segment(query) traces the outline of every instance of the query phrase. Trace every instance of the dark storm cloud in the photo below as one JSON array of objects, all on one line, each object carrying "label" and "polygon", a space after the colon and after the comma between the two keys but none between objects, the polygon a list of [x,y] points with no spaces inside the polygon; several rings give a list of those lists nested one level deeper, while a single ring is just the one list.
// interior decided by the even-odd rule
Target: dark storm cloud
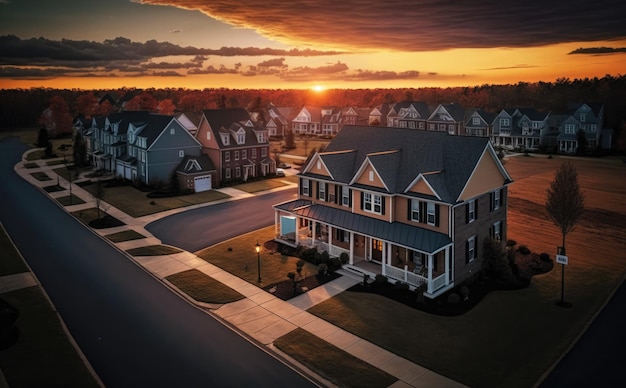
[{"label": "dark storm cloud", "polygon": [[112,61],[140,62],[154,58],[169,56],[191,55],[200,56],[204,55],[227,56],[251,56],[270,55],[295,56],[334,55],[338,52],[327,52],[312,50],[281,50],[266,48],[245,48],[225,47],[218,49],[206,49],[191,47],[183,47],[166,42],[159,42],[151,40],[144,43],[134,42],[126,38],[120,37],[102,42],[66,40],[56,41],[43,38],[22,39],[11,35],[0,36],[0,65],[42,65],[75,67],[96,66]]},{"label": "dark storm cloud", "polygon": [[622,48],[600,47],[592,47],[588,48],[579,48],[567,54],[577,54],[598,55],[614,54],[621,53],[626,53],[626,48]]},{"label": "dark storm cloud", "polygon": [[324,44],[346,47],[416,51],[438,50],[456,48],[527,47],[566,42],[599,41],[626,37],[626,2],[622,0],[569,0],[514,0],[503,2],[499,0],[450,1],[434,0],[362,0],[357,2],[329,0],[236,0],[135,0],[142,3],[165,5],[200,11],[212,17],[240,27],[251,28],[272,39],[289,42],[294,41],[314,45]]}]

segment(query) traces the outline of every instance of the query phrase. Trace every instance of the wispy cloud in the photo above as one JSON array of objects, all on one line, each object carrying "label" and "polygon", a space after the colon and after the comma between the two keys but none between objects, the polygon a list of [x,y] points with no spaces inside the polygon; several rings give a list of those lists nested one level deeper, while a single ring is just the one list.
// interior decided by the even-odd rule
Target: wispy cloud
[{"label": "wispy cloud", "polygon": [[517,64],[519,65],[507,66],[479,69],[484,71],[499,70],[503,70],[522,69],[534,68],[539,67],[535,65],[521,64]]},{"label": "wispy cloud", "polygon": [[579,48],[568,53],[569,55],[576,54],[599,55],[615,54],[622,53],[626,53],[626,48],[596,47],[591,47],[589,48]]},{"label": "wispy cloud", "polygon": [[526,47],[566,42],[599,41],[626,37],[626,24],[624,20],[626,4],[623,0],[572,0],[568,1],[516,0],[503,3],[499,0],[456,1],[420,0],[409,2],[405,0],[362,0],[358,2],[338,2],[334,0],[269,0],[263,1],[247,0],[138,0],[142,3],[174,6],[192,10],[198,10],[214,18],[238,27],[251,28],[274,40],[305,45],[401,50],[406,51],[421,51],[457,48]]}]

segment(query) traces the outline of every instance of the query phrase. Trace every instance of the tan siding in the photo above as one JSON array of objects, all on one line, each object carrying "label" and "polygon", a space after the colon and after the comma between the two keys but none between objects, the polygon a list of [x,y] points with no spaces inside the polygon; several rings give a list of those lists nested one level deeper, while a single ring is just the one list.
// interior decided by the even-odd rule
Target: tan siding
[{"label": "tan siding", "polygon": [[[308,171],[311,173],[320,175],[325,176],[330,176],[330,174],[326,168],[324,164],[318,156],[315,161],[314,159],[311,164],[311,169]],[[319,164],[319,169],[318,167]]]},{"label": "tan siding", "polygon": [[493,157],[490,153],[485,153],[479,162],[475,171],[469,181],[460,197],[460,200],[468,200],[486,192],[494,190],[503,186],[505,178],[499,169]]},{"label": "tan siding", "polygon": [[431,189],[428,185],[424,179],[421,179],[409,189],[409,191],[417,193],[419,193],[427,195],[436,195]]},{"label": "tan siding", "polygon": [[353,203],[354,213],[381,220],[389,222],[389,213],[391,208],[391,204],[392,198],[386,197],[385,200],[385,214],[381,215],[363,210],[361,208],[361,191],[353,190]]},{"label": "tan siding", "polygon": [[426,223],[421,223],[409,220],[408,215],[408,199],[405,197],[395,197],[394,200],[394,221],[404,223],[409,225],[431,230],[446,234],[446,235],[450,236],[449,225],[449,218],[450,206],[443,204],[439,204],[439,226],[429,225]]},{"label": "tan siding", "polygon": [[[383,183],[378,176],[378,175],[374,170],[371,165],[368,165],[364,170],[360,176],[358,178],[357,183],[370,186],[384,188],[384,184]],[[370,181],[369,177],[370,175],[370,171],[373,172],[373,181]]]}]

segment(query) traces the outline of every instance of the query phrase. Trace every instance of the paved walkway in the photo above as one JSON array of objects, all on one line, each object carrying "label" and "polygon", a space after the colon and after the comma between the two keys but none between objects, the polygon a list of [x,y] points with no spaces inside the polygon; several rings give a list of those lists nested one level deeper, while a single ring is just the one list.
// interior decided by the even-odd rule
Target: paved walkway
[{"label": "paved walkway", "polygon": [[[251,338],[278,353],[273,346],[274,340],[299,327],[315,335],[354,356],[390,374],[399,380],[390,387],[462,387],[463,385],[398,356],[323,320],[307,312],[309,308],[339,293],[360,282],[361,278],[346,271],[340,270],[344,276],[289,300],[284,301],[261,289],[199,258],[192,253],[184,251],[180,253],[158,256],[139,256],[130,257],[152,274],[174,289],[174,285],[165,280],[166,276],[194,268],[219,281],[246,297],[239,301],[222,305],[210,305],[193,300],[179,290],[181,295],[193,303],[208,309],[217,316],[237,328]],[[120,242],[115,244],[122,251],[134,248],[162,243],[145,229],[146,225],[158,219],[190,208],[183,208],[137,218],[132,217],[108,204],[104,204],[107,213],[125,223],[124,226],[95,231],[103,236],[123,231],[133,230],[147,237],[143,239]],[[61,167],[59,165],[49,166],[41,160],[28,163],[36,163],[38,167],[25,169],[24,162],[15,165],[15,171],[32,184],[38,187],[51,186],[57,181],[57,175],[50,170]],[[0,277],[0,294],[16,289],[36,285],[36,279],[29,273]],[[65,207],[69,213],[95,207],[95,198],[87,191],[73,183],[71,192],[86,203]],[[227,200],[246,198],[253,195],[233,188],[218,189],[230,196]],[[58,181],[65,190],[49,193],[51,197],[56,198],[69,195],[69,183],[61,177]],[[51,180],[43,180],[32,177],[33,172],[46,174]],[[217,201],[193,207],[208,206],[224,201]],[[294,187],[290,185],[280,189]]]}]

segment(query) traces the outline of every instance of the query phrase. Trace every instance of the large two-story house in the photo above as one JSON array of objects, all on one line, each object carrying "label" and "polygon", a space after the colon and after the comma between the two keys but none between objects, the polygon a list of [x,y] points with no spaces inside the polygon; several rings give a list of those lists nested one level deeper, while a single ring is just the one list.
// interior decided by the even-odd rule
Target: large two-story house
[{"label": "large two-story house", "polygon": [[221,185],[230,181],[245,181],[251,178],[265,176],[276,172],[276,164],[269,154],[270,150],[269,137],[267,128],[259,126],[253,123],[248,112],[243,108],[232,108],[228,109],[217,109],[203,110],[196,138],[202,145],[202,152],[210,157],[216,170],[216,185]]},{"label": "large two-story house", "polygon": [[340,124],[340,119],[341,109],[334,107],[322,107],[304,106],[296,115],[292,121],[292,129],[295,134],[300,134],[322,136],[334,136],[339,132]]},{"label": "large two-story house", "polygon": [[577,152],[578,146],[578,132],[580,131],[585,135],[587,150],[595,150],[598,146],[602,146],[600,142],[603,129],[604,108],[603,104],[585,103],[570,103],[563,114],[556,115],[551,119],[552,127],[556,129],[559,133],[556,139],[557,151],[565,153],[572,153]]},{"label": "large two-story house", "polygon": [[465,135],[472,136],[485,136],[490,137],[492,130],[492,125],[495,115],[495,114],[479,109],[473,111],[468,117],[465,121]]},{"label": "large two-story house", "polygon": [[392,105],[387,115],[387,127],[396,127],[416,129],[426,129],[426,121],[431,114],[431,112],[427,104],[422,101],[405,101]]},{"label": "large two-story house", "polygon": [[544,138],[547,132],[548,120],[550,113],[538,111],[533,108],[515,108],[511,109],[503,109],[496,115],[492,123],[492,130],[491,138],[494,146],[510,149],[518,148],[528,150],[537,150],[544,142]]},{"label": "large two-story house", "polygon": [[406,283],[413,287],[424,286],[426,297],[435,297],[463,282],[482,268],[481,248],[485,239],[493,238],[504,241],[507,233],[507,186],[513,181],[499,160],[487,137],[451,136],[445,132],[395,128],[347,126],[328,145],[324,152],[315,154],[299,173],[299,192],[298,199],[275,205],[275,240],[293,246],[315,247],[336,257],[344,253],[349,257],[346,267],[371,276],[380,273],[395,281]]},{"label": "large two-story house", "polygon": [[448,103],[446,104],[439,104],[431,113],[427,120],[427,129],[433,131],[446,131],[452,135],[456,135],[463,134],[463,128],[465,120],[465,110],[461,105],[454,103]]}]

